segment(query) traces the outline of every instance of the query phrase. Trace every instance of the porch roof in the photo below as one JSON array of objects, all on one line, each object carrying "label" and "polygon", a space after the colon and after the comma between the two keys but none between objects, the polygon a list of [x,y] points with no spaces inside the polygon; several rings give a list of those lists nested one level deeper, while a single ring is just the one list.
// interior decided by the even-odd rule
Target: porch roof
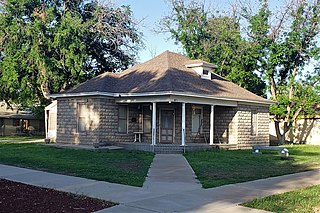
[{"label": "porch roof", "polygon": [[104,95],[106,96],[121,97],[147,96],[154,95],[159,96],[167,94],[172,95],[181,95],[202,97],[206,97],[212,99],[226,99],[236,101],[243,101],[254,102],[264,104],[272,104],[273,102],[256,95],[241,87],[229,81],[214,73],[212,75],[211,80],[201,78],[199,74],[191,68],[185,66],[193,62],[208,64],[207,62],[196,60],[191,60],[180,54],[167,51],[142,64],[138,64],[120,73],[116,73],[106,72],[76,87],[58,94],[51,95],[52,98],[79,96]]}]

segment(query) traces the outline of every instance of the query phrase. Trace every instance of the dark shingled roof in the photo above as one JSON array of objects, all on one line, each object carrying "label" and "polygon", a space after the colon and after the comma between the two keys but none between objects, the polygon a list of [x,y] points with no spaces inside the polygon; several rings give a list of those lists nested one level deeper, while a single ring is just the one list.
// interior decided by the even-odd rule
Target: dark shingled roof
[{"label": "dark shingled roof", "polygon": [[218,75],[214,74],[212,80],[202,79],[192,68],[188,68],[184,65],[194,62],[207,64],[209,63],[199,60],[191,60],[183,55],[167,51],[144,63],[136,65],[119,73],[115,73],[107,72],[96,77],[76,87],[66,91],[62,94],[96,92],[123,93],[130,93],[167,92],[180,92],[191,93],[201,95],[208,95],[216,97],[258,101],[264,102],[269,101],[256,95],[241,87],[223,78]]}]

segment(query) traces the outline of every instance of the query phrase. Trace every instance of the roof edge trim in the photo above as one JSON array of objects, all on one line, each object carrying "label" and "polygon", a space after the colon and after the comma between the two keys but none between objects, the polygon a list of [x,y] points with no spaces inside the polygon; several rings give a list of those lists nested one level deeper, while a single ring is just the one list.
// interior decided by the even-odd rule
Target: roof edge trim
[{"label": "roof edge trim", "polygon": [[213,99],[220,100],[235,101],[249,103],[254,103],[270,105],[278,103],[277,102],[269,100],[261,101],[257,100],[245,99],[241,99],[226,97],[220,97],[205,95],[201,95],[192,93],[180,92],[173,91],[159,92],[136,93],[115,93],[99,92],[97,91],[95,92],[72,93],[60,94],[53,94],[48,97],[55,99],[57,98],[72,97],[95,96],[99,96],[116,97],[114,98],[121,97],[131,97],[152,96],[156,96],[175,95],[182,96],[197,97]]},{"label": "roof edge trim", "polygon": [[217,68],[217,66],[213,64],[204,62],[200,62],[202,63],[189,63],[184,65],[188,68],[199,67],[204,67]]},{"label": "roof edge trim", "polygon": [[114,97],[115,93],[102,92],[96,91],[94,92],[89,92],[73,93],[69,93],[57,94],[53,94],[49,95],[49,98],[55,99],[57,98],[70,97],[74,97],[91,96],[105,96]]}]

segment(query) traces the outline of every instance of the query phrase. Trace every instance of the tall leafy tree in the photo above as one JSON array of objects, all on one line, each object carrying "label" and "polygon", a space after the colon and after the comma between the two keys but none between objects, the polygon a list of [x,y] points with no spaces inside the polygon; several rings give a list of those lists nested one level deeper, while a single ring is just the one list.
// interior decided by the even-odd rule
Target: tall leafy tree
[{"label": "tall leafy tree", "polygon": [[[249,21],[249,38],[255,45],[255,50],[258,57],[259,70],[264,76],[267,81],[272,100],[276,101],[278,104],[271,106],[270,110],[274,115],[275,127],[278,139],[280,143],[284,143],[286,133],[300,116],[312,116],[315,112],[316,106],[320,103],[319,70],[317,66],[312,70],[305,72],[310,60],[319,60],[319,45],[318,41],[320,32],[320,6],[318,0],[310,1],[291,1],[279,15],[275,17],[269,9],[268,1],[261,1],[260,9],[255,15],[246,14]],[[275,24],[271,25],[271,19],[276,20]],[[283,125],[283,131],[280,130]]]},{"label": "tall leafy tree", "polygon": [[10,102],[17,103],[24,107],[48,104],[48,95],[71,87],[105,71],[116,71],[126,68],[135,62],[135,56],[138,49],[141,44],[140,35],[132,18],[130,8],[125,6],[117,8],[106,4],[101,4],[94,0],[87,1],[83,0],[2,0],[0,4],[0,98]]},{"label": "tall leafy tree", "polygon": [[176,41],[181,43],[187,54],[191,58],[204,60],[215,64],[219,67],[215,72],[245,88],[259,95],[264,95],[265,84],[255,72],[257,65],[255,58],[252,55],[251,44],[241,37],[240,25],[239,20],[235,15],[226,16],[220,15],[215,15],[205,10],[203,2],[191,0],[188,5],[182,0],[172,0],[171,3],[172,10],[171,14],[162,19],[160,25],[162,31],[168,31]]},{"label": "tall leafy tree", "polygon": [[[240,15],[248,22],[248,26],[241,26],[246,30],[241,33],[240,20],[235,16],[216,16],[205,11],[203,4],[191,0],[187,6],[183,0],[171,0],[173,12],[162,20],[161,25],[163,29],[169,31],[175,40],[181,43],[190,58],[200,58],[216,64],[220,68],[216,71],[221,75],[258,94],[264,86],[262,79],[267,83],[267,88],[271,97],[277,104],[271,106],[270,110],[274,116],[276,132],[280,143],[284,142],[286,133],[300,116],[313,116],[320,101],[319,62],[320,7],[318,0],[309,1],[305,0],[298,1],[294,0],[288,1],[282,11],[273,13],[269,9],[268,1],[260,0],[260,8],[257,12],[253,12],[252,8],[241,8]],[[306,67],[311,60],[318,62],[314,68]],[[247,32],[247,36],[242,36]],[[283,131],[280,130],[283,125]]]}]

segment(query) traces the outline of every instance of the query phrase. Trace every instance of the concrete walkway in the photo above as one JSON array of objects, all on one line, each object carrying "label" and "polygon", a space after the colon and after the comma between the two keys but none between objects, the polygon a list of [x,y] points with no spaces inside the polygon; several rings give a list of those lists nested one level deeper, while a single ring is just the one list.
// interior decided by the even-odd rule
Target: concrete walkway
[{"label": "concrete walkway", "polygon": [[284,192],[312,185],[320,184],[320,170],[306,172],[264,179],[248,182],[223,186],[210,189],[202,189],[186,159],[181,155],[156,155],[149,171],[147,179],[142,188],[122,185],[76,177],[55,174],[10,166],[0,165],[0,178],[16,181],[33,185],[46,187],[68,192],[80,194],[102,199],[114,201],[121,204],[98,212],[105,213],[129,212],[133,213],[170,212],[221,212],[225,213],[230,212],[266,212],[239,206],[238,204],[249,201],[257,197],[261,197]]},{"label": "concrete walkway", "polygon": [[201,184],[196,178],[196,176],[187,161],[182,155],[178,154],[157,154],[154,158],[150,168],[148,172],[148,175],[142,189],[153,192],[163,194],[181,193],[185,191],[200,189],[202,188]]}]

